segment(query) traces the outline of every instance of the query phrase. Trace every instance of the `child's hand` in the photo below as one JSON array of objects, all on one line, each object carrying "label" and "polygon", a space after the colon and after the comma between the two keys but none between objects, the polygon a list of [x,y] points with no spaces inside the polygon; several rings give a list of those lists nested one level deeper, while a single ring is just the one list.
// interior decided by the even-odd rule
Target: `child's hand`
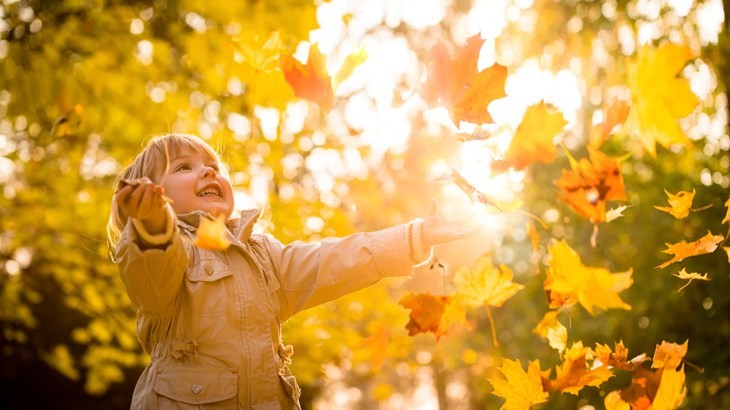
[{"label": "child's hand", "polygon": [[161,233],[165,230],[166,218],[166,212],[164,206],[166,202],[164,198],[162,186],[152,183],[148,177],[132,180],[124,180],[120,181],[120,188],[115,192],[116,201],[120,206],[127,217],[134,218],[141,221],[148,233],[153,234]]},{"label": "child's hand", "polygon": [[435,203],[432,201],[430,215],[424,218],[421,227],[422,248],[425,253],[429,253],[429,249],[433,246],[450,242],[466,238],[474,234],[482,227],[481,223],[477,221],[473,214],[466,215],[452,219],[447,219],[437,215]]}]

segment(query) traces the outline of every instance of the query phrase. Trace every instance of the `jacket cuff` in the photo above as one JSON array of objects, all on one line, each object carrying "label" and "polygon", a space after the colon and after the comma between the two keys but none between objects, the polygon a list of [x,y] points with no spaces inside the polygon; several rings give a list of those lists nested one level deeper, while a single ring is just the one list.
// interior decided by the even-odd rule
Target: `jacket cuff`
[{"label": "jacket cuff", "polygon": [[171,241],[175,225],[176,216],[172,208],[169,204],[165,204],[166,215],[165,228],[164,232],[157,234],[151,234],[147,231],[142,222],[135,218],[130,218],[139,237],[145,244],[153,246],[167,244]]},{"label": "jacket cuff", "polygon": [[414,263],[418,266],[426,263],[431,260],[433,252],[433,247],[429,247],[428,251],[424,252],[422,236],[422,231],[423,219],[417,218],[407,224],[407,233],[409,254]]}]

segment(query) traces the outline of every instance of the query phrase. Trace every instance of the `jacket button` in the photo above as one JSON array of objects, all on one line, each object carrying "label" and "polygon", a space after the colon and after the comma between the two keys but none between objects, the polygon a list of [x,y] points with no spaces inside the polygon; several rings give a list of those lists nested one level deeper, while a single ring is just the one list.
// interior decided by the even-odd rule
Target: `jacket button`
[{"label": "jacket button", "polygon": [[204,267],[204,271],[205,271],[207,275],[212,275],[214,271],[213,265],[209,263],[206,263]]},{"label": "jacket button", "polygon": [[200,393],[203,389],[203,386],[199,384],[192,384],[190,387],[191,391],[196,395]]}]

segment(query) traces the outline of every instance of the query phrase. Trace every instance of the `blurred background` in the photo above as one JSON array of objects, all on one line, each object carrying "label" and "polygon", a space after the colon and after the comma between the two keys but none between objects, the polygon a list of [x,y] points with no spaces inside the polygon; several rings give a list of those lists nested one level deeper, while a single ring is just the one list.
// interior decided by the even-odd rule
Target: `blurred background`
[{"label": "blurred background", "polygon": [[[153,135],[169,132],[194,133],[211,142],[229,163],[239,209],[262,207],[265,211],[257,228],[287,242],[382,228],[425,215],[432,198],[446,217],[476,211],[486,224],[476,240],[435,250],[445,268],[423,266],[412,278],[387,280],[345,298],[302,313],[285,325],[285,342],[294,345],[293,371],[302,386],[305,409],[496,409],[504,400],[489,393],[500,359],[540,360],[545,369],[559,362],[558,354],[533,330],[549,307],[545,292],[545,246],[551,238],[567,240],[588,265],[621,272],[633,267],[634,285],[621,294],[632,310],[611,310],[591,315],[579,308],[568,311],[570,339],[591,346],[622,341],[631,354],[653,354],[656,344],[689,340],[685,408],[730,408],[730,281],[728,257],[722,250],[683,261],[688,272],[709,273],[710,282],[696,281],[678,293],[684,283],[671,275],[680,268],[655,269],[667,259],[665,243],[694,240],[710,232],[724,236],[730,168],[726,87],[730,78],[724,2],[683,0],[426,0],[272,1],[133,0],[0,0],[0,403],[3,409],[47,408],[68,409],[128,408],[136,380],[148,360],[137,340],[134,313],[109,254],[105,229],[115,176]],[[627,85],[627,62],[644,44],[685,43],[695,56],[680,71],[701,103],[679,123],[693,146],[681,149],[659,147],[657,158],[645,154],[631,131],[619,129],[604,147],[613,154],[629,158],[621,162],[628,200],[623,218],[601,224],[593,247],[594,225],[560,201],[554,181],[569,164],[566,152],[582,159],[590,129],[606,115],[602,108],[611,98],[631,99]],[[432,334],[407,335],[408,310],[396,303],[408,292],[451,293],[454,270],[470,266],[482,254],[510,267],[525,288],[492,313],[500,346],[494,345],[485,310],[468,311],[469,324],[436,340]],[[480,69],[496,63],[507,66],[506,96],[488,106],[495,125],[453,124],[444,109],[429,108],[417,91],[426,77],[426,53],[440,41],[454,51],[476,32],[481,34]],[[517,171],[494,173],[489,166],[506,146],[527,107],[543,100],[556,107],[568,123],[556,161]],[[317,43],[333,73],[352,52],[364,47],[369,59],[337,88],[333,107],[329,112],[296,97],[276,64],[277,53],[290,52],[304,61],[311,43]],[[602,409],[605,392],[630,385],[630,375],[619,375],[600,388],[584,388],[579,395],[552,395],[542,409]],[[456,185],[439,178],[453,168],[463,174],[470,184],[499,201],[522,200],[522,212],[500,212],[474,203]],[[679,221],[653,208],[666,205],[666,191],[696,191],[695,208],[708,207]],[[543,219],[539,253],[534,257],[525,212]],[[374,335],[388,335],[383,364],[373,364]]]}]

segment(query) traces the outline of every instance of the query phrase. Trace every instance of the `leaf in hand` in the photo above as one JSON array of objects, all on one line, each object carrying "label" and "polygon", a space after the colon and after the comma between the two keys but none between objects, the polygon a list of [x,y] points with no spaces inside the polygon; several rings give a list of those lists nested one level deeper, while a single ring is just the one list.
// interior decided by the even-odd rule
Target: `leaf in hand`
[{"label": "leaf in hand", "polygon": [[593,368],[592,363],[593,350],[583,347],[582,342],[575,342],[566,352],[564,361],[556,367],[556,377],[553,381],[549,379],[550,371],[543,373],[543,384],[549,386],[549,391],[557,391],[577,395],[584,386],[599,386],[604,382],[613,376],[613,372],[604,364],[598,367]]},{"label": "leaf in hand", "polygon": [[227,229],[224,223],[224,215],[214,219],[210,219],[206,217],[201,217],[200,220],[199,225],[196,231],[195,245],[201,249],[216,250],[226,250],[231,244],[226,235]]},{"label": "leaf in hand", "polygon": [[661,252],[674,255],[674,257],[658,266],[658,268],[663,268],[675,262],[679,262],[688,257],[700,255],[714,252],[717,248],[719,243],[723,240],[723,236],[719,235],[713,235],[709,230],[708,233],[703,237],[695,241],[688,243],[685,240],[674,244],[665,243],[667,249]]},{"label": "leaf in hand", "polygon": [[327,71],[326,60],[326,56],[320,52],[317,43],[310,46],[308,59],[305,65],[297,60],[290,54],[282,54],[280,66],[288,83],[290,84],[296,96],[298,97],[318,104],[323,111],[329,111],[332,107],[334,103],[334,91],[331,83],[331,79]]},{"label": "leaf in hand", "polygon": [[692,207],[692,204],[695,194],[694,188],[692,192],[685,191],[681,191],[676,194],[673,194],[665,190],[665,192],[668,197],[669,207],[653,206],[657,209],[668,213],[678,219],[682,219],[689,215]]},{"label": "leaf in hand", "polygon": [[657,48],[648,45],[641,48],[628,65],[627,76],[632,98],[632,105],[627,122],[637,133],[644,148],[652,157],[656,158],[656,142],[666,148],[673,144],[690,145],[690,141],[679,125],[678,120],[690,114],[700,102],[691,89],[689,80],[678,76],[687,61],[693,58],[690,48],[683,45],[667,43]]},{"label": "leaf in hand", "polygon": [[543,385],[540,378],[540,365],[538,360],[528,363],[528,369],[526,373],[521,366],[519,359],[513,361],[505,358],[502,362],[501,366],[497,368],[504,377],[493,377],[488,379],[494,388],[493,394],[506,400],[500,409],[518,410],[531,408],[537,404],[546,402],[549,394],[543,390]]},{"label": "leaf in hand", "polygon": [[594,308],[604,309],[615,308],[630,310],[631,306],[625,303],[618,294],[633,285],[632,268],[625,272],[611,273],[607,269],[584,266],[579,255],[565,241],[561,240],[549,247],[547,277],[544,286],[550,300],[550,307],[554,308],[578,302],[590,313],[594,315]]},{"label": "leaf in hand", "polygon": [[557,155],[557,149],[553,139],[561,132],[567,123],[562,114],[549,108],[543,101],[538,104],[528,107],[523,119],[517,128],[511,142],[510,146],[505,154],[503,159],[492,163],[492,169],[497,172],[503,172],[510,168],[521,170],[535,162],[552,163]]},{"label": "leaf in hand", "polygon": [[554,183],[559,187],[564,201],[575,211],[595,223],[606,221],[606,202],[613,200],[626,200],[625,187],[618,160],[592,148],[588,148],[590,161],[584,158],[574,164],[575,169],[570,171],[564,170],[561,177]]},{"label": "leaf in hand", "polygon": [[457,126],[463,121],[481,124],[494,122],[487,108],[492,101],[506,96],[504,89],[507,73],[506,67],[496,64],[479,72],[477,65],[480,51],[484,42],[479,33],[467,39],[466,44],[457,51],[456,57],[452,59],[446,44],[440,43],[430,50],[427,58],[428,68],[428,77],[422,88],[421,94],[429,107],[442,106],[448,109],[452,120]]},{"label": "leaf in hand", "polygon": [[409,332],[409,336],[413,336],[420,333],[434,333],[438,342],[445,330],[441,325],[442,319],[445,313],[447,305],[450,303],[450,298],[446,296],[434,296],[429,293],[419,293],[404,296],[399,302],[399,304],[411,310],[409,317],[409,321],[405,327]]}]

